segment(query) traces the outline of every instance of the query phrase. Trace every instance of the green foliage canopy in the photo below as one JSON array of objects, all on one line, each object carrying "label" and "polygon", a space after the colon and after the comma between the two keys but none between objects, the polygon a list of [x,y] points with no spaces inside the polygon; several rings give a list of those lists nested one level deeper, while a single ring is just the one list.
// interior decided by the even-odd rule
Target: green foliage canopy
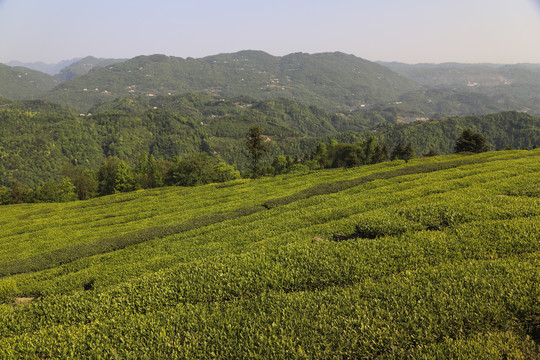
[{"label": "green foliage canopy", "polygon": [[454,149],[455,153],[462,152],[471,152],[478,153],[485,152],[489,150],[489,146],[486,138],[482,134],[474,132],[470,129],[466,129],[457,140]]}]

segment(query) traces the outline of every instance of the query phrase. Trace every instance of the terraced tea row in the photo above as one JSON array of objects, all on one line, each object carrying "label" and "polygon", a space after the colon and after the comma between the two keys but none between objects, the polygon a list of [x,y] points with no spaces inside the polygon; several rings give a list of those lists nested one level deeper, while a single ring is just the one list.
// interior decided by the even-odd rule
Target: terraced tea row
[{"label": "terraced tea row", "polygon": [[[538,332],[540,264],[540,151],[492,153],[464,158],[457,156],[415,161],[411,166],[393,163],[364,168],[245,182],[219,189],[214,185],[188,190],[208,199],[209,214],[220,215],[218,202],[223,201],[227,211],[272,202],[277,205],[255,212],[141,242],[116,251],[85,257],[50,269],[0,278],[0,293],[6,302],[0,306],[0,357],[124,357],[241,358],[417,357],[534,358],[539,351],[531,337]],[[143,192],[122,203],[122,196],[100,199],[113,210],[136,213],[134,205],[150,192]],[[172,217],[177,189],[159,190],[173,199],[161,214],[158,208],[149,223],[165,225]],[[330,238],[333,232],[348,234],[356,230],[362,237],[342,242],[324,241],[312,242],[314,236]],[[187,220],[199,217],[195,206],[179,205],[176,216]],[[12,305],[13,296],[37,296],[36,301],[25,305]],[[19,216],[39,208],[14,207]],[[92,201],[70,205],[90,207]],[[340,188],[320,184],[350,184]]]}]

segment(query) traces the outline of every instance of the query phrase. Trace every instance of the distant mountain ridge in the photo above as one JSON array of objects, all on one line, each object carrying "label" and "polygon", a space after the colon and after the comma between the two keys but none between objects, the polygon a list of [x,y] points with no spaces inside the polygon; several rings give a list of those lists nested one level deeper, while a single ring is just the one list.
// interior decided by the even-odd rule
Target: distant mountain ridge
[{"label": "distant mountain ridge", "polygon": [[314,54],[296,53],[283,56],[274,56],[262,51],[247,50],[234,53],[220,54],[197,59],[173,57],[164,55],[139,56],[132,59],[100,59],[90,56],[72,61],[54,77],[24,67],[0,67],[0,96],[13,99],[43,99],[70,107],[84,113],[94,106],[112,101],[119,97],[174,95],[197,92],[223,97],[248,96],[260,100],[286,98],[309,106],[315,105],[328,111],[374,110],[394,114],[393,119],[418,119],[481,114],[512,110],[528,112],[540,116],[540,64],[467,64],[453,63],[412,65],[395,62],[373,62],[339,52]]},{"label": "distant mountain ridge", "polygon": [[315,54],[296,53],[280,57],[273,56],[264,52],[251,50],[228,54],[220,54],[199,59],[171,57],[163,55],[140,56],[123,62],[97,69],[85,75],[78,76],[61,84],[44,96],[47,100],[85,110],[99,103],[112,100],[118,96],[151,96],[195,92],[205,92],[213,95],[224,96],[248,95],[258,99],[282,97],[332,110],[346,108],[353,109],[375,103],[395,101],[400,94],[419,88],[418,84],[378,64],[350,55],[338,52]]},{"label": "distant mountain ridge", "polygon": [[54,75],[62,82],[69,80],[79,75],[83,75],[88,73],[95,68],[103,67],[125,61],[127,59],[113,59],[97,58],[92,56],[88,56],[75,62],[61,69],[62,70]]},{"label": "distant mountain ridge", "polygon": [[11,61],[5,64],[11,67],[22,67],[54,76],[61,82],[66,81],[76,76],[86,74],[96,67],[101,67],[125,61],[126,59],[98,58],[92,56],[88,56],[83,58],[75,58],[68,60],[64,60],[53,64],[49,64],[42,62],[31,62]]},{"label": "distant mountain ridge", "polygon": [[40,62],[31,62],[11,61],[5,64],[12,67],[23,67],[37,71],[42,72],[49,75],[55,75],[59,73],[63,69],[82,59],[80,58],[72,58],[74,59],[64,60],[57,63],[50,64],[39,61]]},{"label": "distant mountain ridge", "polygon": [[379,63],[429,89],[442,89],[488,96],[498,102],[501,106],[523,111],[540,112],[540,64],[516,64],[512,65],[502,64],[467,64],[453,63],[431,64],[416,64],[412,65],[396,62],[379,62]]},{"label": "distant mountain ridge", "polygon": [[513,65],[505,64],[464,64],[460,63],[422,64],[416,64],[412,65],[396,62],[380,62],[380,64],[423,85],[431,87],[466,87],[470,88],[479,87],[492,87],[508,85],[517,82],[533,83],[540,88],[540,64],[517,64]]}]

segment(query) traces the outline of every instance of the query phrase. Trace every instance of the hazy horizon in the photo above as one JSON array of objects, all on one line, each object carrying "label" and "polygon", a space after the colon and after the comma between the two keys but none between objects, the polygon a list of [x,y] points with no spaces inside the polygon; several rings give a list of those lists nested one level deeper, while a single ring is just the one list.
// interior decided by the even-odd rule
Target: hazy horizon
[{"label": "hazy horizon", "polygon": [[62,61],[89,56],[100,58],[131,58],[141,55],[164,54],[169,56],[200,58],[221,53],[232,53],[243,50],[260,50],[275,56],[281,56],[297,52],[316,53],[340,51],[372,61],[419,63],[486,63],[495,64],[540,63],[540,0],[519,0],[512,2],[502,0],[452,1],[446,0],[435,2],[424,0],[405,2],[390,0],[383,3],[364,0],[337,0],[331,3],[320,0],[279,1],[258,4],[244,0],[233,0],[226,3],[213,0],[205,0],[194,3],[183,1],[159,0],[149,3],[138,0],[98,0],[82,3],[74,3],[67,0],[28,1],[0,0],[0,31],[7,36],[0,37],[0,63],[13,61],[55,64]]},{"label": "hazy horizon", "polygon": [[[365,59],[370,61],[384,63],[401,63],[411,65],[437,65],[452,64],[452,63],[464,65],[495,65],[493,66],[502,65],[517,65],[521,64],[526,65],[540,65],[540,61],[536,62],[497,63],[493,62],[477,62],[479,63],[465,62],[448,61],[440,62],[417,62],[419,63],[393,60],[388,61],[382,60],[373,60]],[[56,62],[50,62],[50,63],[38,60],[36,61],[21,61],[16,59],[0,63],[7,64],[11,63],[32,64],[42,64],[48,66],[53,66],[65,62],[74,62],[79,61],[87,57],[94,57],[100,59],[110,59],[110,57],[97,57],[89,54],[84,56],[79,56],[69,59],[62,59]],[[205,57],[223,54],[228,54],[223,52],[221,53],[211,54],[199,57],[186,56],[186,57],[172,55],[160,53],[150,54],[145,54],[137,55],[133,57],[159,55],[163,55],[171,57],[200,59]],[[243,49],[229,53],[234,53],[244,51],[264,51],[259,49]],[[292,53],[282,55],[278,55],[267,53],[272,56],[279,57],[294,54]],[[325,52],[314,52],[312,53],[307,53],[313,55],[323,53]],[[338,50],[333,51],[329,51],[326,53],[343,52]],[[114,58],[117,59],[124,59],[128,60],[133,58]],[[359,56],[355,54],[347,54],[350,55]]]}]

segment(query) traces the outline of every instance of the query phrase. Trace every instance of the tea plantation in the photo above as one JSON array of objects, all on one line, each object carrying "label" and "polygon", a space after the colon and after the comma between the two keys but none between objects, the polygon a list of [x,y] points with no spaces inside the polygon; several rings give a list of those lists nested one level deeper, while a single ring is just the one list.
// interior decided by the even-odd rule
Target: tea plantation
[{"label": "tea plantation", "polygon": [[[477,155],[454,155],[385,163],[369,166],[231,182],[191,188],[172,187],[127,193],[71,203],[11,205],[0,207],[0,358],[13,359],[29,358],[160,359],[172,358],[273,359],[382,358],[469,359],[532,359],[540,357],[540,150],[490,152]],[[357,236],[345,241],[333,241],[333,233]]]}]

